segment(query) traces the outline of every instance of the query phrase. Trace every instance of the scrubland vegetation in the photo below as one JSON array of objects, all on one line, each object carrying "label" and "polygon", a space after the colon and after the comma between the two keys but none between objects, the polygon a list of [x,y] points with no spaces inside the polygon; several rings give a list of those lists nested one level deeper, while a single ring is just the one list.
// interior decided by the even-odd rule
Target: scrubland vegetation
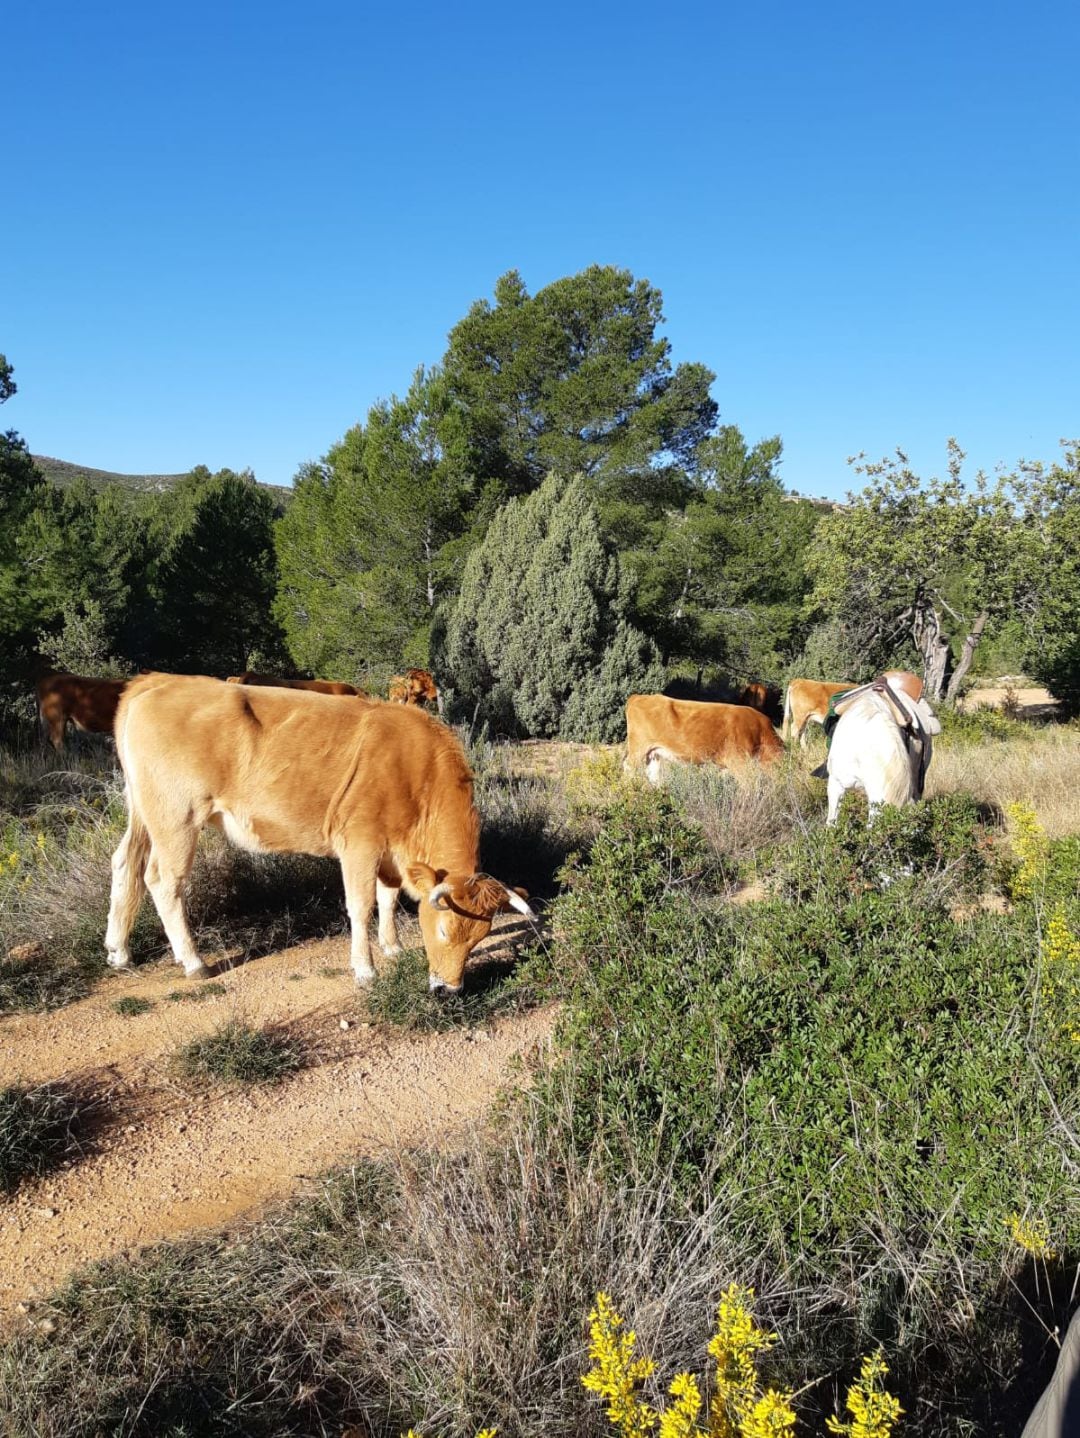
[{"label": "scrubland vegetation", "polygon": [[[607,1293],[656,1368],[639,1395],[657,1413],[674,1378],[688,1372],[708,1402],[717,1380],[706,1355],[720,1296],[734,1283],[754,1288],[753,1319],[778,1339],[758,1360],[762,1388],[789,1395],[798,1433],[821,1433],[879,1345],[902,1413],[895,1434],[1008,1436],[1017,1432],[1054,1358],[1050,1333],[1068,1320],[1080,1246],[1077,983],[1080,978],[1080,824],[1063,799],[1080,757],[1076,728],[983,719],[950,723],[934,754],[934,798],[866,829],[854,803],[834,831],[822,828],[824,793],[797,756],[768,772],[676,771],[666,792],[625,785],[617,750],[538,753],[484,742],[473,748],[486,845],[547,904],[547,938],[513,974],[495,973],[457,1009],[436,1011],[414,956],[387,967],[371,1003],[380,1023],[475,1023],[526,1003],[560,1002],[557,1048],[534,1073],[511,1076],[493,1128],[441,1153],[404,1153],[328,1176],[314,1198],[278,1210],[236,1236],[169,1245],[83,1273],[40,1310],[54,1330],[13,1332],[0,1353],[0,1391],[8,1430],[46,1434],[375,1433],[568,1435],[612,1432],[603,1403],[582,1386],[596,1293]],[[120,819],[114,778],[87,758],[61,778],[38,759],[8,760],[8,792],[19,795],[0,895],[6,949],[49,917],[57,950],[1,967],[8,1003],[61,1002],[98,964],[71,912],[93,868],[101,905]],[[270,943],[254,920],[260,905],[270,935],[343,927],[337,873],[306,861],[257,859],[212,843],[200,855],[199,926],[227,950]],[[156,922],[146,913],[142,955],[161,952]],[[49,820],[59,790],[64,823]],[[749,880],[760,898],[739,903]]]},{"label": "scrubland vegetation", "polygon": [[[712,1403],[711,1434],[831,1431],[862,1437],[849,1395],[888,1377],[896,1433],[931,1438],[1013,1438],[1046,1378],[1080,1278],[1080,813],[1080,648],[1080,460],[1076,449],[994,480],[967,479],[953,443],[943,479],[913,475],[904,456],[856,466],[866,487],[842,506],[807,500],[784,488],[779,436],[752,442],[720,418],[703,365],[673,362],[655,286],[598,265],[531,295],[511,272],[451,330],[443,359],[302,468],[287,506],[244,473],[199,469],[162,491],[48,483],[13,430],[0,438],[0,1015],[67,1004],[101,981],[111,857],[124,828],[123,794],[108,740],[45,754],[32,732],[31,678],[43,663],[103,676],[148,667],[222,675],[248,668],[299,669],[375,687],[408,663],[432,668],[470,749],[483,825],[482,862],[529,890],[545,912],[545,936],[511,973],[490,965],[454,1003],[433,1000],[415,954],[385,966],[367,1002],[372,1022],[420,1029],[485,1024],[531,1004],[559,1005],[554,1051],[528,1073],[508,1074],[492,1127],[440,1152],[399,1153],[347,1168],[236,1234],[160,1246],[79,1274],[0,1340],[0,1431],[51,1438],[289,1434],[530,1438],[610,1433],[605,1406],[581,1379],[631,1327],[650,1363],[618,1378],[639,1430],[689,1435]],[[685,692],[732,698],[746,679],[861,679],[892,663],[919,669],[944,721],[924,803],[866,826],[855,803],[826,831],[823,787],[797,752],[769,771],[676,770],[663,793],[626,783],[616,749],[626,694],[681,681]],[[201,951],[230,961],[345,928],[340,873],[328,860],[245,854],[208,835],[191,882],[191,920]],[[52,1163],[76,1160],[77,1099],[12,1083],[0,1093],[0,1188],[15,1189]],[[278,1080],[283,1105],[303,1044],[234,1025],[190,1051],[184,1084]],[[1025,670],[1059,701],[1052,724],[954,707],[975,674]],[[753,1387],[720,1421],[717,1311],[735,1293],[753,1343]],[[136,963],[164,956],[164,937],[148,903],[132,938]],[[573,753],[506,740],[587,740]],[[0,401],[14,392],[11,369],[0,356]]]}]

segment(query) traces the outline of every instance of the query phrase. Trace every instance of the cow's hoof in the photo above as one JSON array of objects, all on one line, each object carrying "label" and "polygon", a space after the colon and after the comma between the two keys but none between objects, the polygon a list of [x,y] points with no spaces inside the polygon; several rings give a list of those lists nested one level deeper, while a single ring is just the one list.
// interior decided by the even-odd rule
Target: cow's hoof
[{"label": "cow's hoof", "polygon": [[376,976],[376,972],[373,967],[369,966],[367,968],[361,969],[354,967],[353,971],[355,980],[358,985],[366,985],[371,983]]},{"label": "cow's hoof", "polygon": [[184,965],[185,977],[197,979],[206,977],[208,972],[205,964],[200,961],[195,964],[190,966]]},{"label": "cow's hoof", "polygon": [[380,944],[383,954],[388,958],[393,958],[401,955],[403,951],[401,945],[396,942],[390,945]]},{"label": "cow's hoof", "polygon": [[114,968],[124,968],[130,965],[130,953],[125,949],[120,950],[107,950],[106,959],[108,965]]}]

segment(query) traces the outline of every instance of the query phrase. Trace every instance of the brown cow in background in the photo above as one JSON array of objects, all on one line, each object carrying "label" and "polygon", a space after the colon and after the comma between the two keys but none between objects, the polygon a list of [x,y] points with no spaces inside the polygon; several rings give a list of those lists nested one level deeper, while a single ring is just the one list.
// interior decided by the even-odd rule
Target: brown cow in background
[{"label": "brown cow in background", "polygon": [[66,726],[69,721],[82,731],[112,735],[120,697],[130,680],[124,679],[102,679],[49,670],[38,681],[36,686],[38,715],[53,747],[58,751],[63,749]]},{"label": "brown cow in background", "polygon": [[724,767],[751,759],[769,763],[780,757],[784,749],[768,717],[750,706],[673,699],[660,694],[630,696],[626,706],[627,736],[627,767],[644,766],[650,782],[658,783],[663,762],[714,763]]},{"label": "brown cow in background", "polygon": [[338,696],[362,696],[363,692],[354,686],[344,682],[315,679],[309,680],[280,678],[247,671],[243,675],[229,677],[226,682],[231,684],[298,689]]},{"label": "brown cow in background", "polygon": [[404,676],[396,676],[390,680],[388,694],[391,702],[415,705],[422,704],[426,701],[437,702],[439,693],[431,672],[421,669],[409,668]]},{"label": "brown cow in background", "polygon": [[761,681],[755,681],[746,685],[739,696],[739,703],[756,709],[767,716],[775,726],[779,727],[783,721],[784,713],[781,690],[778,686]]}]

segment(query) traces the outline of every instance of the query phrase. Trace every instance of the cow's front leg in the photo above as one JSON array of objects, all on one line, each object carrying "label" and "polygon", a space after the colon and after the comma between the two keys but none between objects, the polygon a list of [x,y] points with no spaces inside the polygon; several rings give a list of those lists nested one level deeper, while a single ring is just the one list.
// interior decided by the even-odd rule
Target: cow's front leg
[{"label": "cow's front leg", "polygon": [[341,856],[346,903],[351,929],[351,965],[357,983],[367,983],[374,979],[376,973],[371,960],[371,948],[368,933],[368,925],[375,905],[378,856],[368,853],[348,853]]},{"label": "cow's front leg", "polygon": [[386,957],[392,957],[402,953],[396,931],[395,915],[399,886],[387,884],[381,877],[377,877],[376,888],[379,923],[379,943]]}]

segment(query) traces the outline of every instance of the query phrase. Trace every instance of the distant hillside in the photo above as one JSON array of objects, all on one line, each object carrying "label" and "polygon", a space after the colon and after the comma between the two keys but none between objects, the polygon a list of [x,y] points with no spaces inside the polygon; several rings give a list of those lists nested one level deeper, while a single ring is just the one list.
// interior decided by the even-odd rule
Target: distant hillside
[{"label": "distant hillside", "polygon": [[[185,474],[164,474],[132,475],[103,471],[40,455],[33,455],[34,461],[49,481],[61,488],[67,487],[79,480],[84,480],[97,490],[113,484],[141,492],[158,492],[172,487],[185,478]],[[282,504],[286,503],[293,491],[287,487],[259,483],[260,487],[267,489]]]}]

